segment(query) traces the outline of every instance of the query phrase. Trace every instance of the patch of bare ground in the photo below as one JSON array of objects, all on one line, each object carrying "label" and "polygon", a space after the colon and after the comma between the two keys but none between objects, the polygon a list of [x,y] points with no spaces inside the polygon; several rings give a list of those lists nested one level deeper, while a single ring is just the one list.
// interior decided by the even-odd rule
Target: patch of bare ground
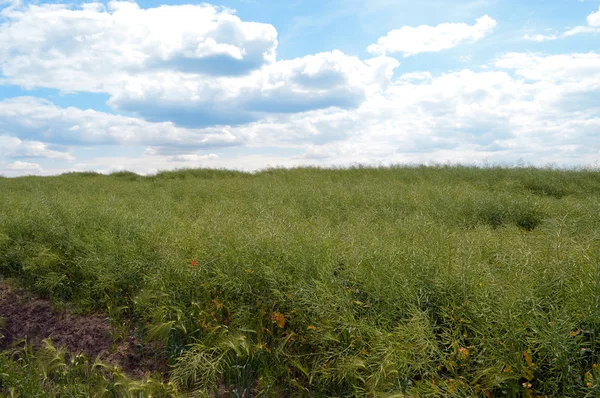
[{"label": "patch of bare ground", "polygon": [[0,282],[0,318],[4,318],[4,326],[1,334],[5,336],[1,343],[0,348],[4,349],[12,342],[24,339],[32,343],[34,348],[40,345],[43,339],[49,338],[56,347],[65,347],[69,353],[83,353],[93,360],[101,353],[103,362],[119,366],[129,377],[138,378],[154,373],[168,374],[168,369],[164,355],[156,346],[148,345],[142,346],[132,333],[123,341],[114,343],[111,323],[105,314],[82,315],[70,313],[56,308],[50,301],[36,297],[5,282]]}]

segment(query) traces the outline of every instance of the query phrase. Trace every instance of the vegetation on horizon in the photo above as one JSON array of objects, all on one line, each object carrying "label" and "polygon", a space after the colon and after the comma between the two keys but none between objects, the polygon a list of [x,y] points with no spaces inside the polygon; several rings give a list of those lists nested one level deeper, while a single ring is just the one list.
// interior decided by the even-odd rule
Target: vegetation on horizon
[{"label": "vegetation on horizon", "polygon": [[[106,176],[93,173],[71,173],[55,177],[28,177],[0,180],[0,274],[57,303],[70,303],[85,311],[107,311],[115,325],[133,321],[142,342],[161,342],[172,366],[169,384],[152,385],[153,392],[169,388],[184,394],[209,395],[224,387],[234,396],[595,396],[600,393],[600,171],[521,168],[439,166],[335,169],[272,169],[253,174],[222,170],[181,170],[144,177],[125,171]],[[5,353],[0,356],[0,393],[18,390],[32,376],[25,371],[16,372],[15,358]],[[146,395],[142,382],[134,396]]]}]

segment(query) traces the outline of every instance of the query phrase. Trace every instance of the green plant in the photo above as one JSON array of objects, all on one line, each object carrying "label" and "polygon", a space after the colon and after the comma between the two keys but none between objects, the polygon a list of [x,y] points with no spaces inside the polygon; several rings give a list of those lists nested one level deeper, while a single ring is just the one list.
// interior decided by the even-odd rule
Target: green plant
[{"label": "green plant", "polygon": [[[156,344],[172,366],[171,383],[154,380],[151,387],[207,395],[225,391],[234,396],[444,396],[586,396],[597,392],[597,337],[600,330],[600,313],[597,309],[600,212],[600,171],[456,166],[372,168],[359,166],[346,169],[271,169],[252,174],[225,170],[178,170],[145,177],[125,172],[108,175],[77,173],[45,178],[0,179],[0,273],[37,293],[88,311],[105,311],[115,325],[134,325],[140,344]],[[3,391],[41,391],[36,378],[47,373],[47,384],[65,380],[73,388],[93,388],[73,375],[78,367],[64,360],[61,350],[37,354],[46,364],[3,356],[1,373],[16,376],[2,379]],[[119,372],[98,364],[90,374]],[[120,387],[109,378],[99,383],[114,392]]]}]

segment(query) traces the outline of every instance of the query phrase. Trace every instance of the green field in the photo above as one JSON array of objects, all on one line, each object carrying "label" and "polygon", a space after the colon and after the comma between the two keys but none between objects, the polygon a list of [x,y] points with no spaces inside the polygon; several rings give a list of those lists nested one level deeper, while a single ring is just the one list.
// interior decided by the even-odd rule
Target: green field
[{"label": "green field", "polygon": [[221,170],[183,170],[144,177],[125,172],[109,175],[73,173],[55,177],[0,178],[0,274],[41,296],[83,312],[106,311],[116,327],[130,321],[143,344],[159,342],[173,371],[136,383],[85,361],[48,360],[48,352],[6,352],[0,356],[0,395],[29,396],[135,396],[210,395],[229,390],[229,396],[398,397],[454,396],[458,397],[525,396],[580,397],[600,395],[600,231],[600,171],[593,170],[439,166],[378,168],[266,170],[255,174]]}]

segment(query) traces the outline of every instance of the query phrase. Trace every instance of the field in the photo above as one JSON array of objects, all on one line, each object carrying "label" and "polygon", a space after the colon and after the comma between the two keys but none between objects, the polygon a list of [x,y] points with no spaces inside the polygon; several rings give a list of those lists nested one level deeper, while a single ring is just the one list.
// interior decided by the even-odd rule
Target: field
[{"label": "field", "polygon": [[0,356],[0,396],[139,396],[386,397],[599,396],[600,387],[600,170],[440,166],[420,167],[267,170],[254,174],[221,170],[183,170],[144,177],[126,172],[111,174],[73,173],[55,177],[0,178],[0,273],[7,283],[52,301],[55,307],[77,314],[103,313],[110,321],[114,346],[135,335],[140,349],[151,348],[156,358],[165,358],[167,371],[137,377],[95,358],[67,353],[51,341],[32,347],[14,340]]}]

